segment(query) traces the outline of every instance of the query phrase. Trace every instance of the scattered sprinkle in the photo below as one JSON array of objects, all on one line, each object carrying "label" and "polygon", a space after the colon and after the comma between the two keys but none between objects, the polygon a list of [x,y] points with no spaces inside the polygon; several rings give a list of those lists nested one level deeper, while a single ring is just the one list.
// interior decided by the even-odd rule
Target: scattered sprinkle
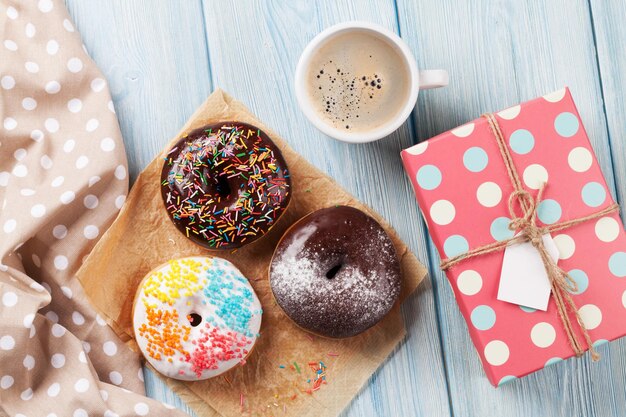
[{"label": "scattered sprinkle", "polygon": [[[312,387],[308,388],[305,392],[311,394],[315,391],[319,390],[322,384],[326,384],[326,372],[327,366],[321,361],[317,362],[309,362],[309,366],[311,370],[315,372],[315,378]],[[310,379],[307,381],[310,383]]]},{"label": "scattered sprinkle", "polygon": [[[302,379],[299,377],[292,379],[293,388],[300,392],[312,395],[316,391],[320,390],[323,385],[327,384],[327,365],[322,361],[309,361],[304,369],[306,373],[313,373],[314,377],[309,377]],[[274,393],[272,399],[264,406],[269,408],[282,406],[284,412],[286,413],[287,407],[285,401],[289,400],[294,401],[298,397],[299,393],[288,393],[284,396],[279,393]],[[289,366],[282,364],[278,365],[278,369],[288,369],[298,374],[302,374],[303,370],[297,361],[293,361]],[[340,356],[337,352],[331,356]],[[242,401],[240,397],[240,402]]]}]

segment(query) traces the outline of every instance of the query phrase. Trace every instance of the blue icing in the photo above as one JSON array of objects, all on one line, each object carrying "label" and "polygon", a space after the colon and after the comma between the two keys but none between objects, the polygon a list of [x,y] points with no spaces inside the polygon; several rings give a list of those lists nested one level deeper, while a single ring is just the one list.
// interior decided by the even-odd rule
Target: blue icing
[{"label": "blue icing", "polygon": [[[248,282],[246,278],[239,274],[233,273],[229,264],[220,260],[215,260],[212,266],[207,269],[206,274],[207,283],[203,290],[205,296],[209,304],[215,307],[215,315],[220,318],[227,327],[248,337],[258,336],[249,330],[249,324],[252,317],[256,314],[261,314],[261,309],[253,310],[254,301],[254,297],[253,293],[248,286]],[[215,317],[207,317],[206,320],[214,326],[219,326]],[[246,285],[245,286],[235,285],[237,281]]]}]

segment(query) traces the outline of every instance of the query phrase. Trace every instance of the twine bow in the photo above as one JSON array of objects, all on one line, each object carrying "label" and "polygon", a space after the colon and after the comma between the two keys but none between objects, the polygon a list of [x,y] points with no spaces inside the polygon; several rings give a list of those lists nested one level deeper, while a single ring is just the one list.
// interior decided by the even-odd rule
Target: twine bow
[{"label": "twine bow", "polygon": [[[527,191],[523,187],[512,158],[497,120],[493,114],[484,114],[487,120],[496,140],[514,190],[509,196],[508,205],[511,220],[508,226],[510,230],[520,232],[512,238],[491,243],[468,251],[462,254],[442,260],[440,267],[444,271],[467,259],[503,250],[508,246],[526,242],[530,242],[540,255],[551,285],[551,294],[554,299],[557,310],[572,349],[577,357],[581,357],[585,350],[584,346],[579,339],[569,314],[574,316],[594,361],[598,361],[600,357],[594,347],[587,329],[571,296],[571,292],[578,292],[577,282],[553,260],[543,242],[543,235],[566,229],[585,222],[601,217],[619,210],[619,206],[615,203],[589,215],[546,226],[537,226],[537,211],[542,199],[547,183],[541,185],[535,198]],[[521,215],[518,215],[517,206],[521,209]]]}]

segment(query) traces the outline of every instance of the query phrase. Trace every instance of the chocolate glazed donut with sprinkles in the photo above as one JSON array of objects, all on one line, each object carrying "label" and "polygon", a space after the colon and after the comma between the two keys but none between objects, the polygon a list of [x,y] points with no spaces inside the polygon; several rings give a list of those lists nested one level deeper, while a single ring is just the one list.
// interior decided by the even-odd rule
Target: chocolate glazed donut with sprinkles
[{"label": "chocolate glazed donut with sprinkles", "polygon": [[291,196],[291,182],[286,163],[280,151],[263,131],[249,124],[238,122],[219,122],[193,131],[179,140],[166,155],[161,175],[161,194],[170,218],[178,229],[192,241],[208,249],[235,249],[253,241],[267,233],[280,217],[287,207]]}]

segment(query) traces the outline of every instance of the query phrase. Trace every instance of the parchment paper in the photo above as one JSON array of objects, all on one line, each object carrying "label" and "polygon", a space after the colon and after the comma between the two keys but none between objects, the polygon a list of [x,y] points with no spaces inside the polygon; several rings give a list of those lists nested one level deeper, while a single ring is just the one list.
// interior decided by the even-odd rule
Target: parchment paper
[{"label": "parchment paper", "polygon": [[[333,340],[311,335],[294,325],[274,302],[268,282],[268,268],[274,248],[284,231],[297,220],[314,210],[338,204],[348,205],[359,208],[377,219],[391,236],[401,260],[403,278],[401,301],[413,292],[425,276],[426,271],[395,233],[378,215],[350,195],[327,176],[311,165],[261,122],[242,104],[220,90],[216,90],[195,113],[172,142],[185,133],[209,123],[225,120],[236,120],[253,124],[265,131],[281,149],[290,169],[293,183],[291,204],[284,215],[265,237],[234,252],[210,252],[194,244],[176,229],[168,218],[161,199],[159,188],[163,157],[169,146],[140,174],[118,218],[98,243],[78,273],[88,295],[124,341],[134,348],[131,312],[137,286],[146,273],[156,266],[172,258],[202,254],[221,256],[233,262],[251,281],[263,305],[264,312],[261,334],[245,365],[236,368],[223,376],[200,382],[182,382],[163,378],[200,416],[278,415],[283,416],[334,416],[340,413],[404,336],[405,330],[397,304],[381,323],[357,337],[341,340]],[[308,364],[321,362],[327,366],[327,383],[311,394],[305,391],[313,386],[315,375]]]}]

